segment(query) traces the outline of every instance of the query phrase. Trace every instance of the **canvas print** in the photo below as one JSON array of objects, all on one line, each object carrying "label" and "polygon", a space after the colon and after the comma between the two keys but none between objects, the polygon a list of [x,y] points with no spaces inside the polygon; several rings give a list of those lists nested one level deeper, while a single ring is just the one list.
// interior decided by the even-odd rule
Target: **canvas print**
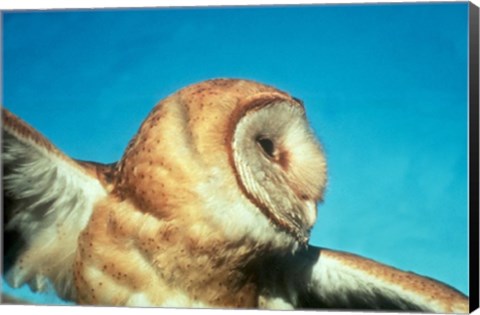
[{"label": "canvas print", "polygon": [[469,3],[213,7],[3,12],[2,186],[3,198],[3,244],[2,303],[29,304],[204,308],[355,310],[384,310],[459,313],[469,312],[468,223],[468,69]]}]

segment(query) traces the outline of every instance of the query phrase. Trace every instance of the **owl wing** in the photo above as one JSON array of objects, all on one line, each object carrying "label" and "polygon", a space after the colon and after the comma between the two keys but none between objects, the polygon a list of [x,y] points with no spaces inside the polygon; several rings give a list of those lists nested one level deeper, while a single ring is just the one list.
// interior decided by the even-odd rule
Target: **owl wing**
[{"label": "owl wing", "polygon": [[27,282],[33,290],[40,291],[46,288],[47,279],[51,281],[60,297],[73,300],[75,293],[73,282],[72,266],[77,247],[77,238],[89,220],[95,202],[106,195],[111,166],[73,160],[62,153],[50,142],[31,127],[5,109],[2,109],[2,120],[3,140],[2,144],[4,228],[5,236],[4,242],[5,256],[4,272],[10,285],[17,288]]},{"label": "owl wing", "polygon": [[295,308],[305,308],[397,310],[420,311],[450,313],[468,313],[469,307],[468,298],[453,288],[432,279],[409,272],[402,271],[353,254],[308,246],[306,250],[300,252],[277,263],[276,272],[266,290],[268,296],[271,301],[277,300],[286,301]]}]

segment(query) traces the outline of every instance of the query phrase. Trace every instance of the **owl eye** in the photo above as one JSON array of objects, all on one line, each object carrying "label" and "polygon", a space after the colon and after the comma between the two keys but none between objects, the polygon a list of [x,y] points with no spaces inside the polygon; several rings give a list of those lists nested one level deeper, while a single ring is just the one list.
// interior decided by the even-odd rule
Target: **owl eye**
[{"label": "owl eye", "polygon": [[257,142],[263,151],[266,155],[272,158],[274,158],[275,154],[275,147],[273,142],[271,139],[263,137],[258,137],[256,141],[258,141]]}]

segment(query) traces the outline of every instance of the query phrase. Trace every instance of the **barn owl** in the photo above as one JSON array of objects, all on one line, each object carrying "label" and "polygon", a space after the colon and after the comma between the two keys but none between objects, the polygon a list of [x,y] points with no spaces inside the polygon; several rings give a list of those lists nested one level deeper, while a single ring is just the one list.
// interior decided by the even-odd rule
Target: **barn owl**
[{"label": "barn owl", "polygon": [[408,310],[451,313],[468,312],[468,297],[447,285],[431,279],[396,269],[356,255],[308,245],[309,232],[316,220],[318,202],[322,200],[327,178],[325,154],[307,123],[305,110],[301,101],[272,87],[246,80],[216,79],[189,86],[170,96],[155,106],[127,147],[120,161],[109,165],[76,160],[67,156],[39,133],[7,110],[3,108],[3,181],[6,228],[8,233],[6,278],[14,288],[28,282],[34,290],[42,290],[49,280],[61,297],[79,304],[178,307],[294,309],[308,308]]}]

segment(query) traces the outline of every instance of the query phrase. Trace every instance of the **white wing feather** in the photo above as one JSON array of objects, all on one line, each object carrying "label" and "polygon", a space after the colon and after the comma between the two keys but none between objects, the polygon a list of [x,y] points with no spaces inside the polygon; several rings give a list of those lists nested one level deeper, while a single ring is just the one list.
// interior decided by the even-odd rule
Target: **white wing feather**
[{"label": "white wing feather", "polygon": [[400,310],[447,313],[469,313],[469,302],[467,297],[455,289],[438,281],[409,272],[402,271],[353,254],[317,248],[311,246],[307,249],[298,252],[294,255],[283,257],[268,264],[268,269],[264,274],[264,287],[261,300],[266,308],[304,308],[327,309],[351,309]]},{"label": "white wing feather", "polygon": [[[3,128],[2,161],[4,173],[3,178],[3,188],[5,203],[6,232],[13,230],[22,238],[13,241],[23,243],[20,251],[10,267],[6,277],[11,286],[18,287],[27,282],[35,290],[43,290],[47,279],[51,281],[60,297],[67,299],[74,299],[75,293],[72,268],[77,246],[77,238],[88,222],[96,201],[106,195],[106,190],[98,178],[81,165],[63,154],[32,128],[7,111],[3,110]],[[3,244],[6,249],[16,244]]]}]

